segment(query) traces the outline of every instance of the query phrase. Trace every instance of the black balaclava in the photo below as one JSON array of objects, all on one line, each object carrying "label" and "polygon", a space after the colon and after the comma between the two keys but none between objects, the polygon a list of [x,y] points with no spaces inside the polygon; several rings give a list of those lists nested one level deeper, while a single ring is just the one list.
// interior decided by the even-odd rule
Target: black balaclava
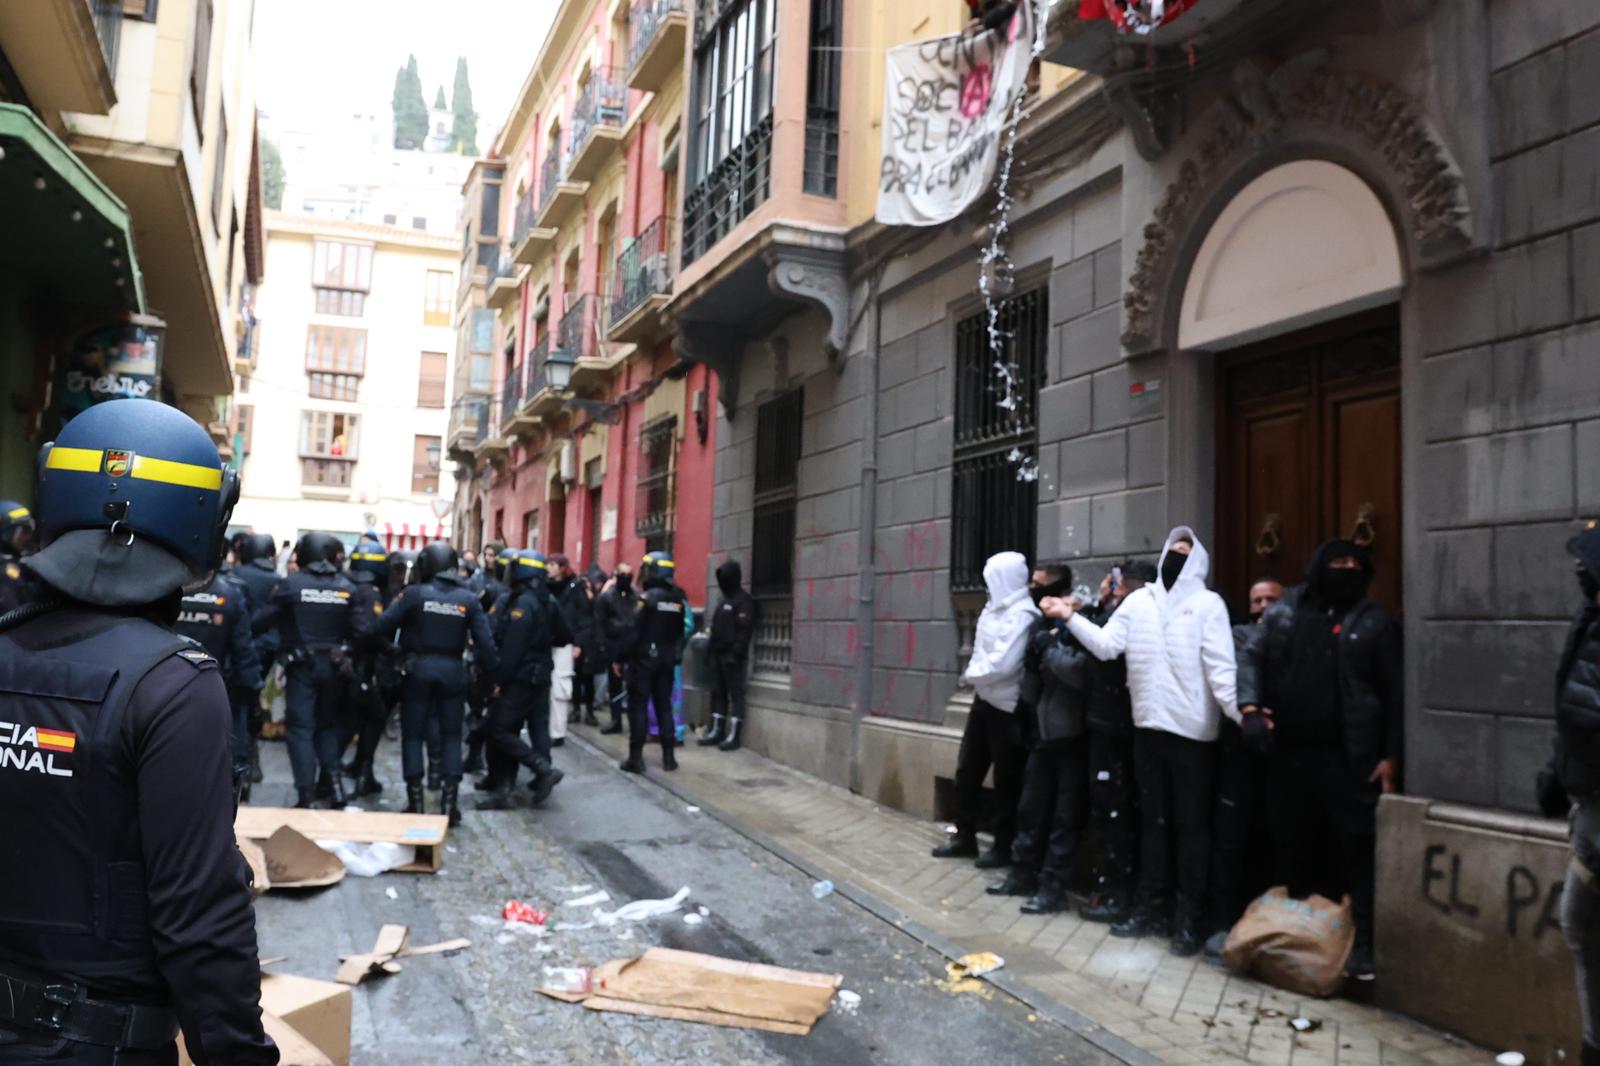
[{"label": "black balaclava", "polygon": [[615,588],[623,592],[631,591],[633,574],[630,572],[619,571],[614,573],[613,578],[615,582]]},{"label": "black balaclava", "polygon": [[[1348,609],[1364,598],[1372,578],[1372,565],[1369,552],[1351,540],[1336,538],[1325,542],[1317,550],[1308,568],[1308,585],[1314,597],[1323,604],[1339,609]],[[1336,569],[1329,566],[1329,562],[1342,557],[1354,557],[1358,563],[1358,569]]]},{"label": "black balaclava", "polygon": [[1162,560],[1160,568],[1160,576],[1163,586],[1170,592],[1188,560],[1189,556],[1169,548]]},{"label": "black balaclava", "polygon": [[1070,568],[1063,567],[1061,576],[1043,585],[1029,585],[1029,593],[1032,601],[1036,607],[1040,605],[1043,599],[1050,597],[1059,597],[1070,591],[1072,586],[1072,574]]},{"label": "black balaclava", "polygon": [[738,560],[729,559],[719,566],[715,572],[715,576],[719,589],[724,597],[731,597],[737,595],[741,590],[742,570]]}]

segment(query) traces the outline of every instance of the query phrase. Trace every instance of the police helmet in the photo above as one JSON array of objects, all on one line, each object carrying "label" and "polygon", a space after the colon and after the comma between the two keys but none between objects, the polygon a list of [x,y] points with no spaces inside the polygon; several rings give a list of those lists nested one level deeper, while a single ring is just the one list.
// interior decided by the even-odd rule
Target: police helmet
[{"label": "police helmet", "polygon": [[641,583],[654,579],[671,580],[675,570],[675,564],[669,552],[664,551],[653,551],[646,554],[641,562],[640,571]]},{"label": "police helmet", "polygon": [[390,573],[390,566],[388,553],[381,543],[375,539],[362,538],[348,558],[350,571],[369,574],[380,583],[388,580]]},{"label": "police helmet", "polygon": [[236,473],[224,468],[214,444],[202,426],[177,409],[156,401],[127,399],[96,404],[73,417],[40,452],[36,516],[42,549],[27,565],[47,583],[74,598],[105,606],[152,603],[180,590],[199,588],[208,583],[221,560],[226,530],[240,490]]},{"label": "police helmet", "polygon": [[417,556],[415,565],[419,581],[428,581],[440,574],[456,570],[459,561],[456,550],[446,541],[433,541],[420,550]]},{"label": "police helmet", "polygon": [[336,568],[344,553],[344,545],[338,538],[328,533],[315,531],[302,534],[295,548],[294,557],[297,564],[301,569],[309,569],[315,565],[322,564]]},{"label": "police helmet", "polygon": [[0,498],[0,555],[20,556],[31,548],[35,535],[35,521],[29,509],[21,503]]},{"label": "police helmet", "polygon": [[241,564],[259,559],[274,559],[277,552],[277,545],[270,533],[251,533],[243,538],[236,549],[236,557]]},{"label": "police helmet", "polygon": [[507,567],[507,584],[516,587],[531,582],[536,578],[547,578],[547,562],[543,553],[532,550],[520,550],[515,553],[515,561]]},{"label": "police helmet", "polygon": [[494,575],[497,580],[504,584],[508,584],[511,576],[509,570],[521,553],[521,549],[507,547],[499,550],[496,554]]}]

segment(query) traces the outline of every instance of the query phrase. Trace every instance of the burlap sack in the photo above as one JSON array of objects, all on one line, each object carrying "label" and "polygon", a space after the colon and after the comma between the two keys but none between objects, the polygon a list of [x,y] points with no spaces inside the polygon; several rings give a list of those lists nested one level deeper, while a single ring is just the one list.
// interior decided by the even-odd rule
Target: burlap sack
[{"label": "burlap sack", "polygon": [[1345,965],[1354,943],[1354,926],[1349,896],[1338,904],[1316,894],[1304,900],[1291,899],[1285,886],[1273,887],[1253,902],[1230,932],[1222,957],[1232,973],[1249,974],[1277,987],[1299,994],[1326,998],[1335,995],[1343,985]]}]

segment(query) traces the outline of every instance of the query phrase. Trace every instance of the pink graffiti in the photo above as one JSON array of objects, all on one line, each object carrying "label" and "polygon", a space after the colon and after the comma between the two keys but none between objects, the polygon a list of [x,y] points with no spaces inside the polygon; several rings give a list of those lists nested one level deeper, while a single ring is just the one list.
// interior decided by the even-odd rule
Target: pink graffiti
[{"label": "pink graffiti", "polygon": [[959,108],[963,117],[970,119],[982,115],[988,105],[992,89],[992,72],[989,64],[980,64],[975,66],[964,76],[961,91]]}]

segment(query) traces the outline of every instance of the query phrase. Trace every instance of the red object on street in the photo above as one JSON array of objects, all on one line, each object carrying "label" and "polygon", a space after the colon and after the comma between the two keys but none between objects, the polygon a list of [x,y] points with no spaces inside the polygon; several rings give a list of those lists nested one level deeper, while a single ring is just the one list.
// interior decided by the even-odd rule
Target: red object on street
[{"label": "red object on street", "polygon": [[542,926],[546,924],[548,917],[548,911],[535,908],[521,901],[515,900],[510,900],[505,903],[501,916],[506,920]]}]

